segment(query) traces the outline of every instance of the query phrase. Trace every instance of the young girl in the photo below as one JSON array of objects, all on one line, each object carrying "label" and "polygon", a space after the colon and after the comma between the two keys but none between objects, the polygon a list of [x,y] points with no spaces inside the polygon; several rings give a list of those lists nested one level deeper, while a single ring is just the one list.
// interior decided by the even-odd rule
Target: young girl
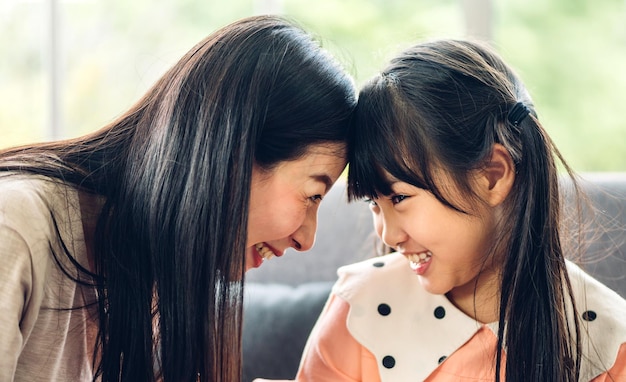
[{"label": "young girl", "polygon": [[245,270],[260,265],[263,258],[282,255],[288,247],[304,251],[313,245],[318,204],[345,167],[348,120],[357,101],[352,79],[304,30],[278,17],[253,17],[225,26],[194,47],[156,83],[138,103],[113,123],[90,135],[66,141],[37,144],[0,151],[0,381],[240,381],[242,285]]},{"label": "young girl", "polygon": [[626,381],[626,301],[564,258],[577,254],[564,249],[565,239],[560,231],[562,221],[558,171],[555,161],[561,157],[540,123],[526,89],[510,68],[490,49],[467,41],[443,40],[416,45],[393,59],[388,67],[361,90],[356,113],[349,169],[349,193],[352,199],[368,198],[377,233],[396,253],[341,268],[331,296],[310,337],[297,377],[297,381],[545,381]]}]

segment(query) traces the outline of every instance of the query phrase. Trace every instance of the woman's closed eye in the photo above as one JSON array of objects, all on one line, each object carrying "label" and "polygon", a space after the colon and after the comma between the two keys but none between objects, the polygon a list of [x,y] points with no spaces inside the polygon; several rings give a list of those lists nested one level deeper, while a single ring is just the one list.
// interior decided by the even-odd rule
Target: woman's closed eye
[{"label": "woman's closed eye", "polygon": [[319,194],[317,194],[308,198],[312,201],[312,202],[316,204],[320,203],[323,199],[323,196]]}]

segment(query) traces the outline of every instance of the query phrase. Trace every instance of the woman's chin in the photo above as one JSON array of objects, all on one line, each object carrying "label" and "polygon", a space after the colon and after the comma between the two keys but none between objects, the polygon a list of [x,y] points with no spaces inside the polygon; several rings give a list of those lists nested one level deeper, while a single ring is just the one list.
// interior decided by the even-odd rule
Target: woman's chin
[{"label": "woman's chin", "polygon": [[253,246],[246,248],[245,263],[245,270],[246,272],[254,268],[257,268],[261,266],[263,262],[262,258],[255,249],[254,246]]}]

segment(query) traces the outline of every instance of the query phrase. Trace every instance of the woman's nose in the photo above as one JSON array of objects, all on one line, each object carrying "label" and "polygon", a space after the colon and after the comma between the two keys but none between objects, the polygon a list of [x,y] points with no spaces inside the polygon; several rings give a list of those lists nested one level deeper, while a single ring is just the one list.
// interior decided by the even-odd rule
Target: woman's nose
[{"label": "woman's nose", "polygon": [[318,208],[308,210],[304,220],[302,224],[298,229],[292,236],[292,247],[298,251],[306,251],[311,249],[314,245],[317,226],[317,214]]}]

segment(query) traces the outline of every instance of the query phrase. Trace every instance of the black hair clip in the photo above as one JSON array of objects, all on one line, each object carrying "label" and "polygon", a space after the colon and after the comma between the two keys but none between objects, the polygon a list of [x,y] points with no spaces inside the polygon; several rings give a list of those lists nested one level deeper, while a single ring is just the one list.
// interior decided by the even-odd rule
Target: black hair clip
[{"label": "black hair clip", "polygon": [[530,112],[529,108],[525,104],[521,102],[517,102],[510,110],[507,117],[508,120],[512,125],[517,126],[527,117]]}]

